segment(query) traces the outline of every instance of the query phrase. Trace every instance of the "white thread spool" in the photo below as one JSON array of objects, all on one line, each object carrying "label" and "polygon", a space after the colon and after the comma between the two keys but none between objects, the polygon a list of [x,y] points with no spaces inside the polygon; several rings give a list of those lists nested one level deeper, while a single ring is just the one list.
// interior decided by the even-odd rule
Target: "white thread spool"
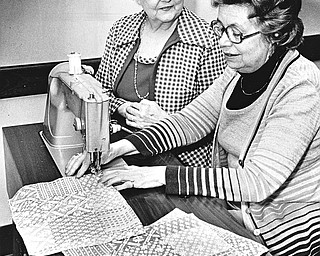
[{"label": "white thread spool", "polygon": [[77,75],[82,73],[81,62],[81,55],[80,53],[72,52],[71,53],[67,55],[69,59],[69,74],[73,75]]}]

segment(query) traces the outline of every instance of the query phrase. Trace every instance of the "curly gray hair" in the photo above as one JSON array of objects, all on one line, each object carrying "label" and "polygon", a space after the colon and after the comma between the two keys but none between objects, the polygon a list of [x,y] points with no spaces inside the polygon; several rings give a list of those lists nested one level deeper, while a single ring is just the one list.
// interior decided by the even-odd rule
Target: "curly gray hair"
[{"label": "curly gray hair", "polygon": [[212,0],[212,5],[216,7],[220,5],[240,5],[251,6],[253,9],[253,13],[247,18],[257,18],[258,25],[260,26],[261,32],[267,39],[277,47],[282,46],[288,49],[295,49],[302,43],[304,27],[302,20],[298,16],[301,9],[301,0]]}]

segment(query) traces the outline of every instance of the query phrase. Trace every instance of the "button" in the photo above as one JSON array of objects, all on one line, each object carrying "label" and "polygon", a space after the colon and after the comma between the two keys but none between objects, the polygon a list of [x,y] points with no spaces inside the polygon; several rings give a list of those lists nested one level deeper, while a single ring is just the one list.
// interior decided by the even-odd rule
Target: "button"
[{"label": "button", "polygon": [[260,229],[255,229],[253,232],[255,236],[259,236],[261,233]]},{"label": "button", "polygon": [[248,214],[252,213],[250,212],[252,211],[248,208],[244,211]]}]

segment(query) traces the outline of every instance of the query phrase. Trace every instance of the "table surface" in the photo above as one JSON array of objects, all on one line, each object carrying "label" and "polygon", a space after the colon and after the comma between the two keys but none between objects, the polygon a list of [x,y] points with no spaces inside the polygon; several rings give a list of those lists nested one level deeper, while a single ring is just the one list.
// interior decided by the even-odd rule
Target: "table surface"
[{"label": "table surface", "polygon": [[[60,173],[38,133],[42,130],[42,123],[36,124],[24,125],[8,127],[3,127],[7,186],[9,198],[11,198],[18,189],[24,185],[40,182],[47,182],[61,177]],[[223,201],[219,199],[199,196],[183,197],[171,195],[166,195],[164,187],[150,189],[128,189],[120,192],[124,197],[140,219],[143,225],[148,225],[152,223],[165,215],[175,208],[178,208],[186,212],[193,213],[199,218],[210,223],[231,231],[237,234],[253,240],[258,241],[254,235],[237,222],[234,218],[224,207]],[[133,161],[139,164],[139,162],[145,165],[175,164],[180,163],[168,153],[163,155],[147,159],[125,159],[129,164]]]}]

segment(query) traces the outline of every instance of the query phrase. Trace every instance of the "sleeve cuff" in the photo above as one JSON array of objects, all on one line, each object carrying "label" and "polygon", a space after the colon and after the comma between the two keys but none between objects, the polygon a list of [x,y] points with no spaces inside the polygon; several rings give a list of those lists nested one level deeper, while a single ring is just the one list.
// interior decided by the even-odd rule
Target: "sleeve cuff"
[{"label": "sleeve cuff", "polygon": [[166,193],[169,194],[173,194],[177,195],[181,194],[181,190],[180,192],[179,189],[178,175],[180,167],[178,166],[167,166],[166,171]]},{"label": "sleeve cuff", "polygon": [[142,138],[139,136],[139,132],[129,135],[126,137],[124,138],[131,142],[140,153],[145,156],[152,156],[154,155],[151,151],[147,149],[146,145]]}]

